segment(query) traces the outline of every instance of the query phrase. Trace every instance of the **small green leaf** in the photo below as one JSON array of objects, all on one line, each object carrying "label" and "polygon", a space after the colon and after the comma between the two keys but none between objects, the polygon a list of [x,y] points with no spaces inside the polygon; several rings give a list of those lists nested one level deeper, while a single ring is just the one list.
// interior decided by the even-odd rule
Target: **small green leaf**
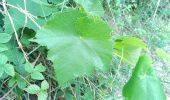
[{"label": "small green leaf", "polygon": [[11,76],[14,76],[15,75],[14,66],[10,64],[6,64],[5,63],[4,68],[5,73],[6,73]]},{"label": "small green leaf", "polygon": [[36,66],[35,65],[34,71],[43,72],[47,69],[41,64],[40,64]]},{"label": "small green leaf", "polygon": [[136,64],[138,60],[140,55],[143,48],[146,48],[146,44],[141,40],[137,38],[133,37],[124,37],[116,40],[114,45],[115,53],[118,57],[123,58],[123,61],[132,65],[136,65]]},{"label": "small green leaf", "polygon": [[7,64],[5,63],[9,60],[8,59],[6,55],[0,54],[0,64]]},{"label": "small green leaf", "polygon": [[36,71],[31,73],[31,78],[37,80],[43,80],[44,78],[44,77],[40,72]]},{"label": "small green leaf", "polygon": [[0,43],[6,43],[10,40],[12,36],[10,34],[4,33],[0,33]]},{"label": "small green leaf", "polygon": [[19,78],[17,80],[18,87],[21,89],[24,89],[26,87],[26,83],[23,79]]},{"label": "small green leaf", "polygon": [[35,84],[33,84],[24,89],[26,91],[31,94],[38,94],[40,91],[40,87]]},{"label": "small green leaf", "polygon": [[160,81],[156,76],[152,66],[152,62],[151,58],[147,55],[146,54],[141,56],[140,56],[139,60],[135,68],[131,78],[130,79],[124,87],[123,90],[123,95],[126,99],[127,100],[166,100],[166,98],[162,85]]},{"label": "small green leaf", "polygon": [[10,79],[8,83],[9,87],[12,87],[16,82],[17,84],[20,89],[24,89],[26,86],[26,82],[18,75],[20,74],[16,74],[15,76]]},{"label": "small green leaf", "polygon": [[34,69],[32,64],[28,62],[26,62],[25,65],[25,70],[29,73],[33,72]]},{"label": "small green leaf", "polygon": [[10,79],[8,83],[8,86],[11,87],[16,83],[16,78],[14,77]]},{"label": "small green leaf", "polygon": [[47,90],[49,87],[49,85],[47,81],[45,79],[41,84],[41,89],[43,90]]},{"label": "small green leaf", "polygon": [[42,92],[38,93],[38,100],[47,100],[48,95],[46,91],[40,91]]}]

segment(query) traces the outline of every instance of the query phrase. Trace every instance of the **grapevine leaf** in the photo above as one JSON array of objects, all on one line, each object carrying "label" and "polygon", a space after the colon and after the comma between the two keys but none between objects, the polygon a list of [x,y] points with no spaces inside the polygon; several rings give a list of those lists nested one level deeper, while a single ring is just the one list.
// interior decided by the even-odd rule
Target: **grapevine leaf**
[{"label": "grapevine leaf", "polygon": [[[26,10],[30,13],[36,16],[39,16],[44,17],[50,15],[53,11],[51,7],[50,6],[49,4],[48,6],[47,0],[27,0],[25,4],[24,5],[24,0],[20,1],[22,0],[6,0],[8,4],[10,4],[14,6],[21,7],[23,9],[25,9],[25,5],[26,6]],[[36,2],[39,1],[41,2]]]},{"label": "grapevine leaf", "polygon": [[157,78],[155,74],[152,66],[152,62],[151,58],[147,55],[146,54],[141,56],[140,56],[139,60],[135,68],[131,78],[130,79],[124,87],[123,90],[123,94],[126,98],[128,100],[165,100],[165,94],[164,94],[162,86],[159,79]]},{"label": "grapevine leaf", "polygon": [[[26,20],[26,16],[23,12],[18,10],[19,9],[15,9],[11,7],[8,11],[11,16],[12,17],[15,28],[16,30],[20,29],[18,28],[27,27],[36,31],[38,28],[39,27],[35,24],[41,25],[45,23],[47,21],[42,18],[36,17],[38,18],[34,18],[34,22],[27,17],[27,22]],[[44,3],[42,4],[43,3],[39,3],[35,0],[27,0],[26,3],[26,8],[27,12],[28,12],[34,15],[35,16],[39,16],[43,17],[48,16],[53,12],[53,8],[49,5],[48,4],[46,0],[39,0]],[[5,23],[4,24],[5,32],[10,34],[14,32],[13,28],[11,27],[11,23],[8,17],[9,16],[5,16],[4,21]],[[7,0],[7,3],[14,6],[24,9],[25,9],[24,2],[23,0],[22,1],[18,0]],[[28,23],[25,23],[26,22]]]},{"label": "grapevine leaf", "polygon": [[100,19],[95,17],[87,16],[84,12],[72,9],[61,13],[57,13],[52,20],[48,21],[48,22],[41,30],[40,29],[36,35],[37,39],[33,40],[43,46],[47,46],[49,50],[48,55],[48,59],[52,60],[54,64],[56,80],[60,83],[58,84],[63,84],[75,78],[76,77],[81,76],[85,74],[89,75],[93,72],[95,68],[106,70],[108,69],[111,63],[112,57],[111,58],[112,53],[111,40],[111,31],[107,24]]},{"label": "grapevine leaf", "polygon": [[102,6],[102,2],[99,1],[101,0],[75,0],[76,2],[82,5],[85,10],[89,13],[93,15],[100,16],[102,16],[104,14],[104,10]]},{"label": "grapevine leaf", "polygon": [[[9,12],[13,20],[14,25],[16,30],[18,30],[24,26],[34,30],[36,30],[34,31],[38,30],[38,26],[31,20],[28,18],[26,25],[25,23],[25,19],[26,21],[25,16],[25,15],[16,9],[9,9]],[[11,23],[8,17],[9,16],[5,16],[4,20],[4,24],[5,32],[9,34],[12,34],[14,31],[11,25]],[[38,18],[39,19],[35,19],[35,22],[40,25],[46,22],[45,21],[45,20]]]},{"label": "grapevine leaf", "polygon": [[[51,15],[55,8],[54,6],[54,8],[50,6],[47,2],[47,0],[39,0],[41,2],[38,2],[38,0],[30,0],[26,0],[26,3],[24,3],[24,0],[7,0],[8,5],[9,4],[17,7],[24,10],[26,6],[26,11],[30,13],[34,16],[32,21],[30,18],[29,16],[28,18],[28,14],[26,14],[22,11],[20,11],[17,9],[11,7],[10,6],[8,11],[12,19],[16,30],[17,30],[23,27],[27,27],[36,31],[39,27],[36,25],[40,25],[39,26],[45,23],[47,19],[48,18],[43,18],[48,16]],[[13,28],[11,27],[11,23],[8,17],[9,16],[5,16],[4,20],[4,24],[5,32],[10,34],[14,32]]]}]

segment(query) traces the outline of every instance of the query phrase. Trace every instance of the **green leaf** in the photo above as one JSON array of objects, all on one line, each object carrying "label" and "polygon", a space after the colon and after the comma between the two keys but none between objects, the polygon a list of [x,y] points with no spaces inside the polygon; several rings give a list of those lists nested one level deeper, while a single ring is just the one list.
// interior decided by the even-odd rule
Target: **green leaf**
[{"label": "green leaf", "polygon": [[35,84],[31,84],[31,85],[24,89],[26,91],[31,94],[38,94],[40,91],[40,87]]},{"label": "green leaf", "polygon": [[9,80],[8,85],[10,87],[11,87],[16,83],[16,79],[17,78],[13,77]]},{"label": "green leaf", "polygon": [[124,37],[116,40],[114,45],[115,53],[118,57],[123,58],[123,61],[132,65],[135,65],[137,62],[141,53],[142,49],[145,48],[146,50],[146,44],[141,40],[137,38],[133,37]]},{"label": "green leaf", "polygon": [[4,68],[5,73],[6,73],[11,76],[14,76],[15,75],[14,66],[10,64],[6,64],[5,63]]},{"label": "green leaf", "polygon": [[6,43],[11,39],[11,35],[10,35],[6,33],[0,33],[0,43]]},{"label": "green leaf", "polygon": [[44,77],[40,72],[36,71],[31,73],[31,78],[37,80],[43,80],[44,78]]},{"label": "green leaf", "polygon": [[4,54],[8,57],[8,61],[13,62],[15,66],[14,66],[16,71],[21,74],[24,75],[26,75],[27,74],[25,70],[24,65],[25,59],[22,53],[19,49],[17,44],[16,41],[15,37],[11,37],[13,38],[6,44],[5,44],[8,48],[9,49],[2,53]]},{"label": "green leaf", "polygon": [[24,89],[26,86],[26,82],[18,75],[20,74],[16,74],[15,76],[10,79],[8,83],[9,87],[12,87],[16,82],[17,84],[20,89]]},{"label": "green leaf", "polygon": [[146,54],[141,56],[140,56],[139,60],[135,68],[131,78],[130,79],[124,87],[123,90],[123,95],[125,96],[126,100],[164,100],[166,99],[161,82],[160,81],[156,76],[153,69],[152,65],[152,61],[150,57]]},{"label": "green leaf", "polygon": [[62,13],[57,13],[52,20],[48,21],[48,22],[41,30],[40,29],[36,35],[37,39],[33,40],[43,46],[47,46],[49,50],[48,55],[48,59],[52,60],[54,65],[55,71],[55,75],[59,84],[63,84],[79,76],[92,74],[95,68],[103,70],[106,70],[110,68],[112,57],[112,52],[111,31],[108,25],[104,22],[101,19],[86,15],[84,12],[76,10],[69,10]]},{"label": "green leaf", "polygon": [[41,64],[40,64],[36,66],[35,65],[34,71],[43,72],[47,69]]},{"label": "green leaf", "polygon": [[3,54],[0,54],[0,64],[6,64],[8,60],[7,56]]},{"label": "green leaf", "polygon": [[28,62],[26,62],[25,65],[25,69],[28,73],[32,73],[34,69],[32,64]]},{"label": "green leaf", "polygon": [[159,48],[156,49],[156,54],[161,58],[166,60],[170,62],[170,54],[166,53],[163,49]]},{"label": "green leaf", "polygon": [[47,90],[49,87],[49,85],[47,81],[45,79],[41,84],[41,90]]},{"label": "green leaf", "polygon": [[89,13],[93,15],[99,16],[103,16],[104,14],[104,10],[102,6],[102,2],[99,0],[75,0],[76,2],[83,6],[84,9]]},{"label": "green leaf", "polygon": [[24,89],[26,87],[26,83],[23,79],[19,78],[17,80],[18,87],[21,89]]},{"label": "green leaf", "polygon": [[47,100],[47,97],[48,95],[46,91],[41,91],[38,95],[38,100]]}]

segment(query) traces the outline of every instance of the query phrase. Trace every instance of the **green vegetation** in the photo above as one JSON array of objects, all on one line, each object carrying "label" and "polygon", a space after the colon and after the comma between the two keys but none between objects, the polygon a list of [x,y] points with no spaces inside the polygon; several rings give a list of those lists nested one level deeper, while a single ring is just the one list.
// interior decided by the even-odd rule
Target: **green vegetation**
[{"label": "green vegetation", "polygon": [[170,1],[168,0],[113,0],[0,0],[0,83],[0,100],[85,100],[168,100],[170,96],[170,51]]}]

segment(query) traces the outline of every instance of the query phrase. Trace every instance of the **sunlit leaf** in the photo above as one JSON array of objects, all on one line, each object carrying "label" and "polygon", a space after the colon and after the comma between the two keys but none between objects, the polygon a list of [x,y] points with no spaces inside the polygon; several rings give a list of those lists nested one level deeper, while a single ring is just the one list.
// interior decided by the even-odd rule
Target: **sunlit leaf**
[{"label": "sunlit leaf", "polygon": [[123,94],[127,100],[166,100],[165,93],[164,93],[162,85],[159,79],[157,78],[153,69],[152,62],[151,58],[146,54],[140,56],[139,60],[135,68],[131,78],[130,79],[124,87],[123,90]]},{"label": "sunlit leaf", "polygon": [[40,87],[35,84],[31,84],[31,85],[24,89],[26,91],[31,94],[38,94],[40,91]]},{"label": "sunlit leaf", "polygon": [[41,84],[41,89],[43,90],[47,90],[49,87],[49,85],[47,81],[45,79]]},{"label": "sunlit leaf", "polygon": [[31,74],[31,78],[37,80],[43,80],[44,78],[44,76],[42,75],[43,74],[37,71],[36,72],[32,72]]},{"label": "sunlit leaf", "polygon": [[84,12],[76,10],[69,10],[62,13],[57,13],[52,20],[47,23],[41,30],[39,30],[34,41],[39,43],[39,44],[43,46],[47,46],[49,50],[48,55],[48,59],[52,60],[54,65],[56,78],[60,85],[61,84],[65,83],[79,76],[92,74],[95,68],[103,70],[107,70],[111,64],[112,56],[111,58],[112,52],[111,35],[111,31],[107,24],[100,19],[86,15]]},{"label": "sunlit leaf", "polygon": [[14,76],[15,75],[14,66],[10,64],[5,64],[4,67],[4,72],[11,76]]},{"label": "sunlit leaf", "polygon": [[114,52],[118,57],[123,58],[123,61],[128,63],[132,65],[135,65],[136,64],[138,60],[140,55],[143,48],[146,48],[146,44],[141,40],[137,38],[133,37],[122,37],[124,38],[117,39],[115,42],[114,46],[115,52]]}]

